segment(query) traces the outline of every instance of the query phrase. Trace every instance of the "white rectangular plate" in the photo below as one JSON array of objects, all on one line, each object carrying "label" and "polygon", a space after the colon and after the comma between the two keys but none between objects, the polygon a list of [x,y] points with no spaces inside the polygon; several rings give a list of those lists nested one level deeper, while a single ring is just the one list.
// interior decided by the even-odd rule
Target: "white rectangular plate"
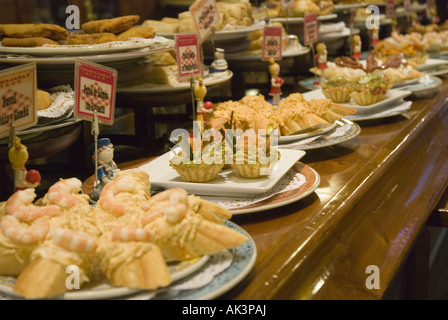
[{"label": "white rectangular plate", "polygon": [[[395,89],[389,90],[385,99],[377,103],[367,106],[360,106],[354,103],[353,99],[346,103],[340,103],[341,105],[345,105],[354,108],[358,110],[358,113],[363,112],[361,113],[370,112],[376,112],[383,109],[383,107],[389,105],[394,102],[402,99],[412,94],[411,91]],[[303,94],[306,100],[315,99],[327,99],[320,88]]]},{"label": "white rectangular plate", "polygon": [[442,65],[446,65],[448,64],[448,60],[440,59],[436,59],[428,58],[425,62],[424,64],[418,65],[416,69],[420,71],[423,71],[439,67]]},{"label": "white rectangular plate", "polygon": [[170,165],[170,159],[173,155],[173,152],[168,152],[152,161],[136,169],[148,172],[152,188],[182,188],[191,194],[221,196],[243,196],[266,192],[272,189],[279,180],[288,172],[291,167],[305,155],[305,152],[301,150],[295,150],[283,149],[278,151],[280,152],[280,160],[275,166],[271,174],[265,177],[254,179],[241,178],[229,169],[225,169],[214,180],[204,183],[185,182]]}]

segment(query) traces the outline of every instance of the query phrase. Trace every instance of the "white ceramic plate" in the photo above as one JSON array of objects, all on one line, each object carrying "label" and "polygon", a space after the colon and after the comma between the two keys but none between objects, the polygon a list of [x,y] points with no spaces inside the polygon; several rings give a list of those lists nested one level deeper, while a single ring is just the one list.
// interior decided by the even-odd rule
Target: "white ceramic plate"
[{"label": "white ceramic plate", "polygon": [[416,69],[423,72],[423,71],[427,71],[431,69],[437,68],[443,65],[448,65],[448,60],[428,58],[425,62],[426,63],[418,65]]},{"label": "white ceramic plate", "polygon": [[[304,23],[304,17],[287,17],[289,18],[284,17],[281,17],[277,18],[271,18],[270,21],[275,22],[280,22],[283,24],[293,24]],[[319,21],[324,21],[331,20],[337,18],[337,14],[329,14],[331,15],[318,16],[317,19]]]},{"label": "white ceramic plate", "polygon": [[133,38],[136,40],[110,42],[102,44],[88,45],[64,45],[52,46],[30,47],[5,47],[0,44],[0,53],[37,56],[49,56],[53,57],[58,56],[84,56],[99,55],[111,53],[117,53],[129,51],[138,51],[147,48],[155,48],[172,42],[172,40],[163,37],[157,36],[151,39]]},{"label": "white ceramic plate", "polygon": [[305,155],[305,151],[295,150],[279,150],[281,155],[279,160],[270,175],[255,179],[249,179],[240,177],[229,169],[224,169],[214,180],[204,183],[185,182],[179,175],[170,165],[170,160],[173,156],[173,152],[168,152],[152,161],[135,169],[143,170],[148,173],[151,182],[151,186],[155,188],[162,188],[166,189],[179,187],[184,189],[193,194],[200,195],[225,196],[237,196],[252,195],[258,193],[262,193],[271,190],[284,174],[290,170],[293,165]]},{"label": "white ceramic plate", "polygon": [[[136,289],[125,287],[114,287],[107,281],[98,282],[90,284],[87,284],[79,290],[71,292],[68,292],[58,297],[54,299],[73,300],[100,299],[106,299],[120,297],[136,293],[142,291],[141,289]],[[184,278],[199,270],[207,263],[209,256],[207,255],[199,258],[168,265],[172,278],[172,282],[174,282]],[[21,297],[12,290],[16,280],[14,277],[4,276],[0,276],[0,292],[15,297]]]},{"label": "white ceramic plate", "polygon": [[[382,109],[384,106],[396,101],[400,100],[412,94],[412,92],[410,91],[394,89],[389,90],[385,99],[377,103],[367,106],[360,106],[356,104],[351,99],[349,103],[342,103],[340,104],[352,107],[358,110],[359,113],[360,109],[362,111],[376,112]],[[303,94],[306,100],[315,99],[327,99],[320,88],[316,90],[310,91]]]},{"label": "white ceramic plate", "polygon": [[[225,41],[238,39],[242,39],[248,37],[252,32],[264,28],[264,22],[259,24],[255,24],[251,26],[242,26],[235,29],[215,31],[215,36],[214,40],[218,42],[221,41]],[[176,34],[174,33],[158,33],[158,35],[168,38],[174,38]],[[205,41],[212,41],[212,35],[209,35]]]},{"label": "white ceramic plate", "polygon": [[[120,86],[116,89],[118,93],[127,94],[145,94],[172,93],[176,93],[190,90],[190,82],[182,82],[178,84],[171,86],[167,85],[145,84],[133,86]],[[230,70],[226,70],[228,71],[219,74],[215,73],[209,74],[203,78],[203,82],[206,87],[223,83],[231,79],[233,74]]]},{"label": "white ceramic plate", "polygon": [[287,143],[295,141],[309,138],[314,136],[323,134],[332,130],[336,127],[336,123],[334,122],[329,125],[322,128],[316,128],[316,130],[304,133],[300,133],[286,136],[280,136],[278,139],[279,144]]},{"label": "white ceramic plate", "polygon": [[366,113],[368,114],[358,114],[347,116],[345,118],[352,121],[359,121],[374,120],[392,117],[396,116],[401,115],[410,110],[412,105],[412,101],[401,101],[392,105],[380,112],[372,114]]},{"label": "white ceramic plate", "polygon": [[414,94],[423,93],[423,92],[432,90],[440,86],[443,82],[440,78],[433,76],[427,75],[425,76],[417,79],[418,81],[406,85],[402,87],[400,87],[400,90],[405,90],[410,91]]},{"label": "white ceramic plate", "polygon": [[[298,163],[289,170],[294,174],[300,174],[304,180],[302,184],[297,188],[283,188],[267,195],[258,195],[248,201],[247,198],[214,197],[208,196],[200,196],[204,199],[218,204],[229,209],[232,213],[232,215],[239,215],[264,211],[284,206],[291,203],[296,202],[308,196],[316,190],[320,183],[320,177],[314,169],[301,163]],[[288,174],[281,178],[282,185],[287,185],[289,181],[282,182],[286,179],[291,179],[289,174]]]}]

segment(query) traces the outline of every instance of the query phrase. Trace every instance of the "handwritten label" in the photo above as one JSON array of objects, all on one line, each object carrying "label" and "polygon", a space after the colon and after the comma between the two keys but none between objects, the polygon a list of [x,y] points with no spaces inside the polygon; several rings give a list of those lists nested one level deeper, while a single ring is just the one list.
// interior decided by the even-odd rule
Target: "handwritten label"
[{"label": "handwritten label", "polygon": [[219,15],[217,7],[215,0],[198,0],[190,6],[189,10],[193,17],[193,19],[197,29],[199,37],[201,43],[206,39],[219,19]]},{"label": "handwritten label", "polygon": [[75,66],[75,116],[84,120],[93,121],[94,111],[97,111],[98,118],[98,122],[107,125],[112,125],[114,121],[117,72],[116,70],[81,59],[77,59]]},{"label": "handwritten label", "polygon": [[394,0],[387,0],[386,5],[386,17],[392,19],[395,17],[395,5]]},{"label": "handwritten label", "polygon": [[34,63],[24,65],[0,71],[0,137],[8,136],[13,123],[16,132],[36,125],[38,121],[36,104],[37,100],[36,95],[37,85],[36,64]]},{"label": "handwritten label", "polygon": [[318,41],[318,27],[317,14],[313,13],[305,15],[304,20],[304,44],[307,45],[314,43]]},{"label": "handwritten label", "polygon": [[265,26],[263,35],[262,54],[262,60],[268,60],[272,58],[275,60],[281,60],[282,56],[282,27]]},{"label": "handwritten label", "polygon": [[181,34],[175,36],[176,48],[178,67],[179,76],[182,77],[199,75],[201,74],[199,49],[198,36],[195,32],[192,34]]}]

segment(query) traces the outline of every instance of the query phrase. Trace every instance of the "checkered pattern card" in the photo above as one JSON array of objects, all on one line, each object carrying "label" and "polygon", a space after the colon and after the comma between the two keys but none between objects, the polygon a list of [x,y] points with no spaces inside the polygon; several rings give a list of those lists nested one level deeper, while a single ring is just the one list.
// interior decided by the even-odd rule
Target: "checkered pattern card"
[{"label": "checkered pattern card", "polygon": [[266,26],[264,28],[263,38],[262,55],[262,60],[270,60],[271,58],[275,60],[281,60],[282,58],[282,27]]},{"label": "checkered pattern card", "polygon": [[37,80],[35,63],[30,63],[20,66],[9,68],[0,72],[0,137],[4,137],[9,135],[11,129],[11,125],[14,124],[15,131],[19,131],[36,125],[38,121],[37,112],[36,101]]},{"label": "checkered pattern card", "polygon": [[201,67],[200,69],[201,62],[199,49],[198,36],[195,32],[190,34],[180,34],[175,36],[176,50],[179,76],[182,78],[185,77],[196,76],[201,74]]},{"label": "checkered pattern card", "polygon": [[94,111],[97,110],[98,122],[107,125],[112,125],[114,121],[115,101],[117,77],[117,71],[113,69],[81,59],[77,59],[75,66],[75,116],[84,120],[93,121]]},{"label": "checkered pattern card", "polygon": [[191,13],[198,32],[200,42],[202,43],[208,36],[219,19],[219,15],[217,7],[215,0],[197,0],[190,6],[189,10]]}]

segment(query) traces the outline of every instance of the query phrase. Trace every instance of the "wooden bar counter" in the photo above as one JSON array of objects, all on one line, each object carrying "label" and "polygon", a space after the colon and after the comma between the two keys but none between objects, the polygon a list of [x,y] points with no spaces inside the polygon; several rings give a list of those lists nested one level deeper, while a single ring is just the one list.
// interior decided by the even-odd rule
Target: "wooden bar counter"
[{"label": "wooden bar counter", "polygon": [[[314,194],[298,202],[268,211],[232,217],[233,221],[245,229],[253,238],[257,246],[258,254],[254,268],[246,280],[223,296],[224,299],[381,299],[419,237],[431,212],[437,205],[448,183],[448,79],[445,79],[439,93],[430,99],[414,101],[410,111],[403,116],[361,124],[362,130],[358,138],[332,147],[309,151],[302,161],[317,171],[321,178],[321,184]],[[372,271],[368,271],[369,265],[378,267],[380,288],[367,289],[366,282]],[[425,274],[415,275],[424,279]]]}]

